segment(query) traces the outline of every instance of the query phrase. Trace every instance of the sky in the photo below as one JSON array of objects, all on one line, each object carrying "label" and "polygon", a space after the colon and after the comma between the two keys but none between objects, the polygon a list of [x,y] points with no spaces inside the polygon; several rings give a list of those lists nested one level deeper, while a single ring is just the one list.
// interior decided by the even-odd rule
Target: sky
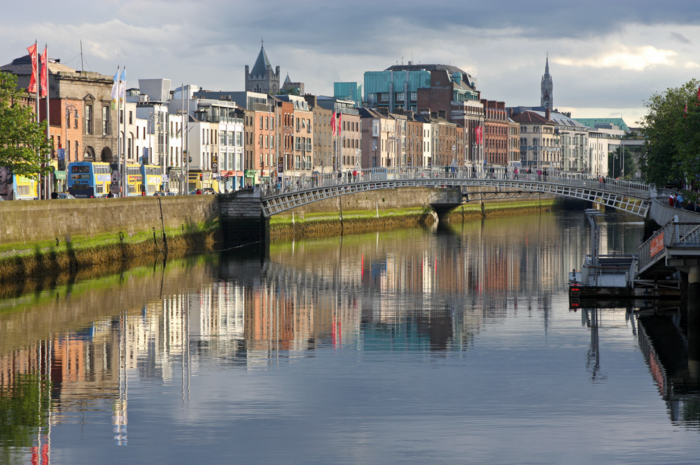
[{"label": "sky", "polygon": [[383,70],[398,62],[442,63],[455,65],[475,76],[483,98],[505,101],[507,106],[540,104],[540,83],[547,55],[554,84],[554,107],[578,117],[623,117],[631,127],[645,114],[644,103],[652,93],[679,86],[700,74],[700,58],[694,48],[700,44],[700,10],[696,1],[666,1],[630,0],[569,2],[555,1],[465,1],[434,4],[423,1],[382,2],[363,0],[353,2],[202,0],[106,0],[99,2],[83,0],[35,1],[32,15],[22,2],[8,2],[0,19],[0,65],[27,53],[25,48],[37,40],[41,47],[48,42],[50,56],[80,70],[80,44],[82,40],[84,69],[112,76],[118,66],[126,66],[129,87],[137,87],[139,78],[170,78],[175,88],[184,81],[211,90],[244,90],[244,65],[253,66],[263,40],[271,65],[281,67],[282,75],[305,83],[306,92],[332,96],[334,81],[363,81],[363,72]]}]

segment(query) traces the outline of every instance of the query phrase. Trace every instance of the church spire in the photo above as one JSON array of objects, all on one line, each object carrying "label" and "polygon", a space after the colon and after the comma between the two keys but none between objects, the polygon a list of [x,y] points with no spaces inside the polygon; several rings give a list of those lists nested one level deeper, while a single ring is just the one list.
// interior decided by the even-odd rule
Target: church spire
[{"label": "church spire", "polygon": [[549,71],[548,52],[546,58],[545,72],[542,77],[541,84],[541,101],[540,106],[546,108],[553,109],[553,81],[552,77]]}]

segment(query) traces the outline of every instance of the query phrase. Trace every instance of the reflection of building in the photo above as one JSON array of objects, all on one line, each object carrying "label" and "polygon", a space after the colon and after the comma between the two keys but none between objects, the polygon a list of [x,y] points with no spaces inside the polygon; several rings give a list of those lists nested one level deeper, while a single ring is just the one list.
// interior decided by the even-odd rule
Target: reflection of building
[{"label": "reflection of building", "polygon": [[683,336],[678,326],[680,314],[656,313],[638,317],[638,340],[640,348],[648,364],[652,377],[658,388],[660,394],[667,405],[671,421],[686,426],[692,425],[697,428],[700,423],[700,372],[696,369],[699,365],[698,354],[693,354],[692,350],[697,350],[697,342],[700,330],[689,324],[687,337]]}]

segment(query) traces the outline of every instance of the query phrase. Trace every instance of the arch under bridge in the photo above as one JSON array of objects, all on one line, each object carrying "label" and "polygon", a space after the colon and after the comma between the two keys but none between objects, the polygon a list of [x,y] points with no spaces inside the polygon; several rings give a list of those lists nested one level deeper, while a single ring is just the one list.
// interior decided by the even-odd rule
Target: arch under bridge
[{"label": "arch under bridge", "polygon": [[654,192],[647,184],[566,172],[551,172],[546,175],[528,174],[516,174],[500,171],[476,174],[469,171],[447,168],[378,168],[358,170],[358,174],[346,173],[338,177],[337,173],[285,180],[281,185],[260,189],[260,198],[263,216],[266,218],[305,205],[330,198],[376,190],[418,187],[458,189],[467,195],[456,197],[451,195],[435,199],[433,207],[454,208],[465,201],[474,200],[474,194],[470,200],[469,188],[493,188],[490,193],[502,198],[509,196],[521,196],[525,193],[546,194],[588,201],[631,213],[646,218],[649,213]]}]

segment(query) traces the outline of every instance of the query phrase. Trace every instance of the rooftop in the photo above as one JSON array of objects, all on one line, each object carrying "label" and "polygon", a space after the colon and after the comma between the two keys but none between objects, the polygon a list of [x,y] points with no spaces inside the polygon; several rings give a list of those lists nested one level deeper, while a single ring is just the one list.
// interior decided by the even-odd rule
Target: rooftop
[{"label": "rooftop", "polygon": [[271,67],[271,65],[265,51],[264,46],[262,46],[256,61],[250,74],[256,76],[260,76],[264,75],[267,71],[267,66]]}]

